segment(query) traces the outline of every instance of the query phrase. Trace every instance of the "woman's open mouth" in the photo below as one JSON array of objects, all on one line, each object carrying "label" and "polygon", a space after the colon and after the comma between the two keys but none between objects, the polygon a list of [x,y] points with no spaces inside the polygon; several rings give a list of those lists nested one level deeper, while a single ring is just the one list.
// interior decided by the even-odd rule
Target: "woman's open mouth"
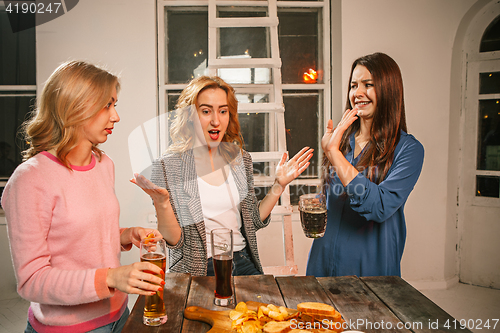
[{"label": "woman's open mouth", "polygon": [[208,132],[211,139],[215,141],[218,140],[220,132],[219,130],[209,130]]},{"label": "woman's open mouth", "polygon": [[364,107],[370,104],[372,102],[370,101],[363,101],[359,102],[356,102],[355,105],[360,108]]}]

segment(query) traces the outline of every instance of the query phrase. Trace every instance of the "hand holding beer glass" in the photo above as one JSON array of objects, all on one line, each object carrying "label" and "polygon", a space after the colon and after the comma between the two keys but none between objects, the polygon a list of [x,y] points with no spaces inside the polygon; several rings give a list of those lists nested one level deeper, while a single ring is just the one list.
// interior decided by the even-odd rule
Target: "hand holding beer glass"
[{"label": "hand holding beer glass", "polygon": [[[151,296],[145,296],[145,304],[143,318],[143,323],[148,326],[157,326],[166,322],[166,312],[164,302],[164,293],[162,287],[161,289]],[[165,272],[166,268],[166,244],[164,239],[157,240],[157,241],[150,238],[141,239],[140,250],[141,262],[149,262],[159,267]],[[153,274],[163,279],[165,277],[146,270],[147,273]]]},{"label": "hand holding beer glass", "polygon": [[306,237],[313,238],[320,238],[324,236],[327,222],[326,196],[322,193],[313,193],[299,196],[299,208],[302,227]]},{"label": "hand holding beer glass", "polygon": [[233,248],[233,233],[232,229],[220,228],[212,230],[210,235],[211,239],[211,245],[213,264],[216,282],[214,304],[220,306],[226,306],[234,304],[232,282],[232,270]]}]

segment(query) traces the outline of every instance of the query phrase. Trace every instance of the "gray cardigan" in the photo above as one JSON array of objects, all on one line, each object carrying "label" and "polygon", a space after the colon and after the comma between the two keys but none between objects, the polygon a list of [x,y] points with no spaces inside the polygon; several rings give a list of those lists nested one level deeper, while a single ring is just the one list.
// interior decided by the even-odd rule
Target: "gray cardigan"
[{"label": "gray cardigan", "polygon": [[[196,276],[207,276],[207,247],[205,226],[199,193],[193,151],[189,150],[182,153],[166,154],[154,161],[152,171],[152,182],[158,186],[165,188],[169,191],[171,204],[182,232],[181,237],[178,243],[169,247],[169,267],[170,271],[189,273]],[[268,225],[270,221],[269,215],[263,222],[260,218],[259,203],[254,193],[253,170],[253,164],[250,154],[243,150],[230,165],[237,186],[241,201],[242,233],[246,240],[250,255],[257,269],[263,272],[258,253],[256,231]]]}]

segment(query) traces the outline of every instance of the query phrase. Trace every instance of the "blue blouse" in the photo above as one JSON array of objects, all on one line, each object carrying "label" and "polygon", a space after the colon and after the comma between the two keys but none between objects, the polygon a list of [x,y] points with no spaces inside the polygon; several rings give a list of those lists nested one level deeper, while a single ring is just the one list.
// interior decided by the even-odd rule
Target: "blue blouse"
[{"label": "blue blouse", "polygon": [[[404,206],[408,197],[419,177],[422,168],[424,156],[424,148],[416,138],[402,131],[400,139],[395,150],[393,162],[384,180],[378,185],[366,179],[366,170],[359,173],[345,188],[336,174],[332,174],[332,182],[327,191],[327,227],[324,237],[314,240],[309,254],[306,275],[313,275],[317,277],[354,275],[359,276],[376,276],[401,275],[400,265],[406,238],[406,229],[404,213]],[[355,138],[353,134],[350,138],[351,151],[345,157],[353,165],[357,164],[360,153],[355,160],[354,155]]]}]

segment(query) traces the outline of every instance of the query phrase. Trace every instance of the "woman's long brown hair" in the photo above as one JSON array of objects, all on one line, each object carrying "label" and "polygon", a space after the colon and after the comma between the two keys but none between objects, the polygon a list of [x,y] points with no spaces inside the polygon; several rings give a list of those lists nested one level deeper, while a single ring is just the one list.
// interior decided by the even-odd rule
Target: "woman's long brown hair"
[{"label": "woman's long brown hair", "polygon": [[[395,150],[400,138],[401,130],[407,132],[405,112],[402,75],[398,65],[392,58],[383,53],[374,53],[356,59],[352,64],[345,110],[351,109],[349,93],[353,70],[359,65],[365,66],[372,75],[377,101],[377,105],[372,124],[369,141],[366,148],[355,167],[360,171],[368,169],[367,178],[374,183],[378,184],[384,180],[392,164]],[[340,149],[345,156],[350,150],[349,137],[360,129],[360,122],[358,118],[344,133],[340,145]],[[325,155],[323,159],[324,175],[324,184],[328,183],[331,164]]]}]

